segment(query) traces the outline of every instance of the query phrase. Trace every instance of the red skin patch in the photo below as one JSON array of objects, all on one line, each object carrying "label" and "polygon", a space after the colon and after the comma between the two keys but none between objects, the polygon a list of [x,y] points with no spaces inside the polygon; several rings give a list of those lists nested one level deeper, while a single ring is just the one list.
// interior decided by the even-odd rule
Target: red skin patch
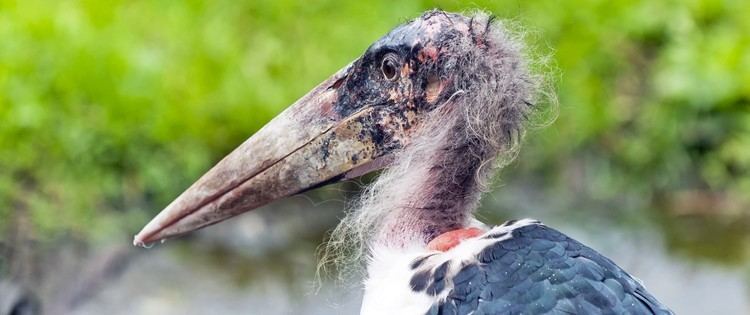
[{"label": "red skin patch", "polygon": [[449,250],[458,245],[463,240],[471,238],[476,237],[484,233],[482,229],[471,227],[473,228],[466,228],[449,231],[442,234],[438,236],[431,241],[427,244],[428,249],[433,250],[444,252]]}]

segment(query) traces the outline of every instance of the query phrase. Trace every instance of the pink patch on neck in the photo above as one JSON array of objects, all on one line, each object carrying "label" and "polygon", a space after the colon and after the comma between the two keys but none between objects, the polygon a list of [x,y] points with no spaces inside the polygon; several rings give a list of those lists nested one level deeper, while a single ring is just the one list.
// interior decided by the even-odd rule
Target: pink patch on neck
[{"label": "pink patch on neck", "polygon": [[427,245],[428,249],[433,250],[444,252],[449,250],[455,247],[461,242],[466,239],[476,237],[484,233],[484,231],[478,228],[473,227],[471,228],[466,228],[458,229],[446,232],[438,236],[431,241]]}]

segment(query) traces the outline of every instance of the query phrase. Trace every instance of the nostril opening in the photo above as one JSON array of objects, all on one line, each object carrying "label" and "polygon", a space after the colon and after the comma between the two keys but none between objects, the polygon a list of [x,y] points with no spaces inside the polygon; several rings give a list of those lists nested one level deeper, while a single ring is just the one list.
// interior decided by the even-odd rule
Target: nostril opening
[{"label": "nostril opening", "polygon": [[337,89],[342,85],[346,78],[346,76],[344,76],[335,81],[332,85],[328,87],[329,90],[333,89]]}]

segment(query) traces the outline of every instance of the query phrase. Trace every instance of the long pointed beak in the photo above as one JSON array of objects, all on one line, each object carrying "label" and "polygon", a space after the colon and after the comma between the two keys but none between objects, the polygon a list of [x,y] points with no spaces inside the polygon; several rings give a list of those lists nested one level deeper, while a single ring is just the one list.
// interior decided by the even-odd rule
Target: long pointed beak
[{"label": "long pointed beak", "polygon": [[217,164],[147,224],[134,238],[134,244],[142,246],[204,227],[262,206],[274,200],[288,196],[347,177],[352,177],[379,167],[374,161],[385,153],[377,147],[376,134],[366,130],[377,106],[363,106],[361,110],[343,117],[335,108],[341,92],[340,87],[350,68],[346,67],[311,91],[270,122]]}]

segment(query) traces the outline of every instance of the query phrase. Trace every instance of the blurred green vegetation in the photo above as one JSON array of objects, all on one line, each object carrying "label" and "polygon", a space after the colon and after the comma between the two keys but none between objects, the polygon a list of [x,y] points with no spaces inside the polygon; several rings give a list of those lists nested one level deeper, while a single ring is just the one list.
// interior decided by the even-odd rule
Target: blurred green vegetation
[{"label": "blurred green vegetation", "polygon": [[301,1],[0,1],[0,227],[2,235],[22,224],[41,240],[64,235],[96,240],[130,235],[213,164],[290,103],[333,72],[358,56],[369,44],[396,25],[434,6],[453,11],[483,8],[526,29],[530,47],[537,55],[551,55],[560,107],[558,120],[550,127],[533,131],[508,177],[537,177],[547,190],[627,207],[658,209],[660,217],[709,216],[743,221],[750,213],[750,23],[750,1],[634,1],[395,1],[391,2]]}]

